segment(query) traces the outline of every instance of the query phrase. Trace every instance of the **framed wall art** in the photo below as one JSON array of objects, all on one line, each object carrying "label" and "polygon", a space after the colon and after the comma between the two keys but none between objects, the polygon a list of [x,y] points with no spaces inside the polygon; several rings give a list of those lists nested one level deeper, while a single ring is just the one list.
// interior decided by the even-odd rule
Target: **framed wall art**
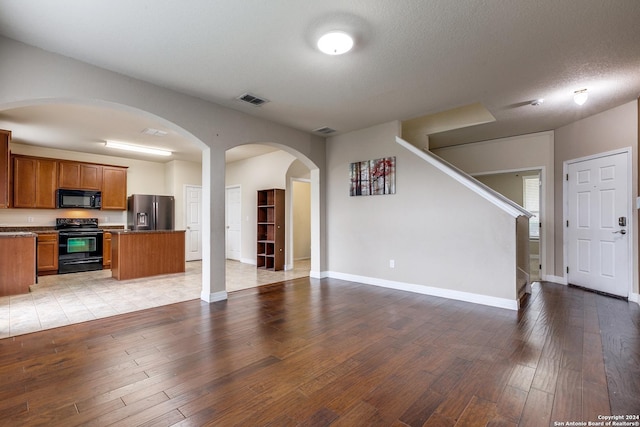
[{"label": "framed wall art", "polygon": [[386,157],[377,159],[351,163],[350,166],[350,196],[380,195],[391,194],[395,194],[396,157]]}]

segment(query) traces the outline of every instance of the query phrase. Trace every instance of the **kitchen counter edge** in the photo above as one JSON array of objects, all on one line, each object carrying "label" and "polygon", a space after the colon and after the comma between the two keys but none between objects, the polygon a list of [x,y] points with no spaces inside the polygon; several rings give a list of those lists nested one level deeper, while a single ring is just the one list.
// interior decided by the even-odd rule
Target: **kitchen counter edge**
[{"label": "kitchen counter edge", "polygon": [[120,229],[104,229],[113,234],[159,234],[164,233],[168,234],[173,233],[185,233],[185,230],[142,230]]}]

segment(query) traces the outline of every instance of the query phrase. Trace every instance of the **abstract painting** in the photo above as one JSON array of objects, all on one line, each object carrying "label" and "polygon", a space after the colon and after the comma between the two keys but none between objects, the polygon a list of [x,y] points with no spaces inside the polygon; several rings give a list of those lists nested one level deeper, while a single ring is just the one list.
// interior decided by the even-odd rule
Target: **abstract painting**
[{"label": "abstract painting", "polygon": [[350,178],[351,182],[350,191],[350,196],[395,194],[395,182],[396,162],[395,157],[386,157],[377,159],[352,163],[350,165]]}]

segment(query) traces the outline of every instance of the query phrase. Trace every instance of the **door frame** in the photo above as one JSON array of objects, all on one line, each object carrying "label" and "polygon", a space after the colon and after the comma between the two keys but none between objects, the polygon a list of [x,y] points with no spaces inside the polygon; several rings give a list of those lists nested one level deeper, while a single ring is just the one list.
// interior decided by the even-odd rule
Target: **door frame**
[{"label": "door frame", "polygon": [[[200,246],[201,244],[200,252],[202,256],[203,237],[203,226],[202,221],[203,217],[202,212],[203,205],[202,200],[202,185],[184,184],[183,189],[183,197],[184,201],[183,206],[183,224],[186,230],[187,226],[188,198],[188,191],[189,187],[195,188],[199,188],[200,190],[201,197],[200,201],[201,205],[200,228]],[[188,253],[188,247],[186,239],[185,242],[185,258]],[[201,257],[199,260],[203,259]],[[191,259],[187,261],[192,261]]]},{"label": "door frame", "polygon": [[632,165],[632,147],[618,149],[577,158],[564,161],[563,166],[562,180],[563,184],[563,218],[562,222],[563,248],[563,274],[564,284],[569,284],[568,274],[567,272],[569,256],[569,246],[567,229],[566,224],[568,220],[569,211],[568,206],[568,186],[567,177],[569,165],[611,156],[622,154],[626,155],[627,165],[627,175],[626,179],[628,183],[627,194],[627,210],[626,215],[628,219],[627,230],[629,237],[627,244],[628,259],[627,263],[628,281],[627,298],[631,297],[633,289],[634,280],[633,267],[635,232],[634,222],[636,217],[633,213],[633,185],[632,178],[633,174]]},{"label": "door frame", "polygon": [[294,200],[293,187],[293,182],[301,182],[309,184],[311,187],[311,180],[306,178],[289,177],[288,190],[286,193],[287,202],[286,223],[290,225],[286,230],[288,235],[286,240],[287,244],[285,246],[285,270],[293,270],[295,265],[294,252],[294,241],[295,225],[293,219]]},{"label": "door frame", "polygon": [[239,236],[240,253],[237,261],[243,262],[242,253],[242,209],[243,205],[242,200],[242,184],[234,184],[225,186],[225,258],[228,259],[237,260],[234,258],[228,258],[227,246],[228,244],[229,213],[228,209],[229,205],[228,200],[228,190],[233,189],[239,189],[240,193],[240,206],[239,221],[240,225]]}]

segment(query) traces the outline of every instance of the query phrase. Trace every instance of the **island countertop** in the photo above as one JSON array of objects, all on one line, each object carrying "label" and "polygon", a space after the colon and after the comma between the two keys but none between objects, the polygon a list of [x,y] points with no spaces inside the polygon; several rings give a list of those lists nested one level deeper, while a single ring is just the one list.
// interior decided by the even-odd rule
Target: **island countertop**
[{"label": "island countertop", "polygon": [[0,238],[6,238],[25,237],[34,237],[38,234],[32,232],[16,231],[14,232],[0,232]]},{"label": "island countertop", "polygon": [[143,230],[121,229],[106,229],[103,231],[107,231],[113,234],[164,234],[181,233],[185,233],[185,230]]}]

